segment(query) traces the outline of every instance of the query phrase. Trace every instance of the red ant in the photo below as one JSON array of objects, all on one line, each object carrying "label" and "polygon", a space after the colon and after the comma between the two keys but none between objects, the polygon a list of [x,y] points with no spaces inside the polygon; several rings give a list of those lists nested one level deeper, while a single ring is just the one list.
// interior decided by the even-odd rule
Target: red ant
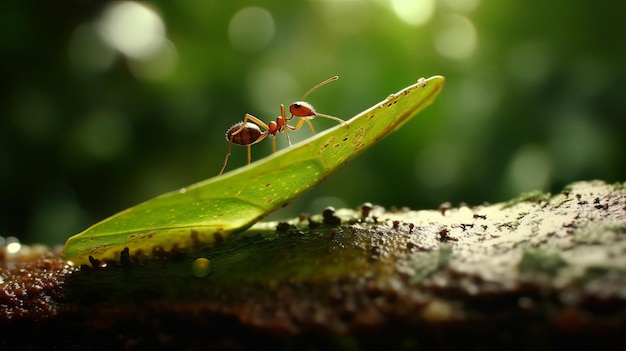
[{"label": "red ant", "polygon": [[[333,116],[317,113],[311,104],[304,101],[298,101],[293,103],[289,107],[290,117],[286,116],[285,108],[282,103],[280,107],[281,115],[277,117],[275,121],[271,121],[267,124],[250,114],[246,114],[242,122],[237,123],[227,130],[226,137],[229,143],[225,160],[219,175],[222,174],[227,164],[230,153],[232,143],[244,146],[247,146],[247,160],[249,165],[251,161],[251,145],[258,143],[268,136],[272,137],[272,146],[273,152],[276,152],[276,143],[275,136],[280,132],[285,132],[289,146],[292,146],[288,131],[294,131],[299,130],[306,121],[313,134],[316,133],[310,120],[317,116],[332,119],[348,127],[347,123],[341,119]],[[305,93],[301,100],[303,100],[311,93],[320,87],[330,82],[337,80],[339,76],[334,76],[316,85]],[[295,117],[301,118],[294,127],[286,123]],[[262,127],[265,131],[260,131]]]}]

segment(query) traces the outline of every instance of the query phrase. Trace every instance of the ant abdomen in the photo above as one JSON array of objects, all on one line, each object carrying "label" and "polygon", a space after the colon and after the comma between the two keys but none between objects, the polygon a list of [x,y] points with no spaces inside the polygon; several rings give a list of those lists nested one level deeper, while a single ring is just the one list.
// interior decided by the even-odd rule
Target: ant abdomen
[{"label": "ant abdomen", "polygon": [[253,144],[258,141],[262,134],[261,130],[256,124],[248,122],[240,122],[230,127],[226,134],[226,140],[239,145],[244,145],[244,146]]}]

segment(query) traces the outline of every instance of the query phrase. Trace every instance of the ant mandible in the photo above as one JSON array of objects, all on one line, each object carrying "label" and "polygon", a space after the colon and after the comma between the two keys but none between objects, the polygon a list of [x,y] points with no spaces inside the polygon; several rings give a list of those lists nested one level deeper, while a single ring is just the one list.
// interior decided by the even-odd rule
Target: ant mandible
[{"label": "ant mandible", "polygon": [[[292,144],[288,132],[289,130],[294,131],[299,130],[306,121],[313,134],[317,134],[316,133],[310,120],[318,116],[334,120],[342,124],[348,128],[348,124],[340,118],[316,112],[312,105],[304,101],[297,101],[291,104],[289,108],[291,116],[287,117],[284,105],[281,103],[280,110],[281,114],[277,117],[275,121],[271,121],[267,124],[250,114],[246,114],[242,122],[237,123],[227,130],[226,137],[229,143],[224,163],[219,175],[223,174],[230,155],[231,146],[233,143],[247,147],[247,160],[249,165],[251,161],[251,145],[258,143],[268,136],[272,137],[272,150],[276,153],[276,143],[275,136],[280,132],[284,132],[290,147]],[[334,76],[316,85],[305,93],[301,99],[303,100],[311,93],[320,87],[330,82],[337,80],[339,76]],[[295,117],[301,118],[294,127],[286,123]],[[262,127],[264,131],[260,131]]]}]

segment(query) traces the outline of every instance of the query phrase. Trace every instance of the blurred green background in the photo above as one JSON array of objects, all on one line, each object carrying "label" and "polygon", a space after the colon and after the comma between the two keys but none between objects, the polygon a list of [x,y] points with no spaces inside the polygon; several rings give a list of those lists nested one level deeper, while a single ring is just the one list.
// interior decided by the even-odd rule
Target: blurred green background
[{"label": "blurred green background", "polygon": [[[340,80],[323,87],[307,98],[320,112],[347,119],[421,78],[439,74],[448,78],[441,96],[426,111],[273,217],[319,212],[325,205],[356,207],[366,201],[390,207],[435,208],[443,201],[477,203],[502,201],[529,190],[559,191],[568,182],[599,178],[610,182],[626,180],[624,87],[626,56],[626,3],[611,1],[360,0],[290,1],[234,1],[192,0],[141,2],[80,1],[8,1],[0,3],[0,44],[2,67],[0,74],[0,182],[1,192],[0,236],[15,236],[26,242],[63,243],[67,237],[120,210],[160,194],[217,175],[226,151],[225,131],[249,112],[265,121],[275,119],[280,105],[298,100],[307,89],[330,76],[339,75]],[[228,167],[229,171],[246,163],[245,148],[234,147]],[[252,147],[255,161],[272,151],[268,140]],[[319,117],[313,122],[318,131],[337,124]],[[291,136],[305,140],[311,134],[305,127]]]}]

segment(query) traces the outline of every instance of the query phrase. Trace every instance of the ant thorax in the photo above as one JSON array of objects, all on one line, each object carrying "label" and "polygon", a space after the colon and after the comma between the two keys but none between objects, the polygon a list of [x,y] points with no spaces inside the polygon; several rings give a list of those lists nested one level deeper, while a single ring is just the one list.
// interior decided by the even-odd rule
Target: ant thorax
[{"label": "ant thorax", "polygon": [[268,124],[268,128],[267,132],[271,138],[275,137],[277,133],[283,130],[284,126],[283,127],[284,124],[279,125],[278,123],[274,121],[270,121]]}]

